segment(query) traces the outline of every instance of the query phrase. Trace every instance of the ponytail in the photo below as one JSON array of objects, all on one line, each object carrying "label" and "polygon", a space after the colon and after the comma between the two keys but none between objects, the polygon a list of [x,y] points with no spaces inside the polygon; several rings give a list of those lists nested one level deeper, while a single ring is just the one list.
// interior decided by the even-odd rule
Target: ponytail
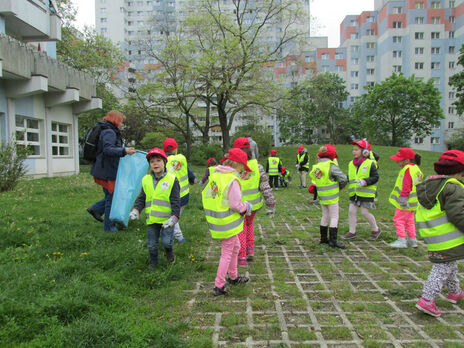
[{"label": "ponytail", "polygon": [[421,163],[421,157],[420,155],[416,153],[414,158],[413,160],[415,164],[419,166]]}]

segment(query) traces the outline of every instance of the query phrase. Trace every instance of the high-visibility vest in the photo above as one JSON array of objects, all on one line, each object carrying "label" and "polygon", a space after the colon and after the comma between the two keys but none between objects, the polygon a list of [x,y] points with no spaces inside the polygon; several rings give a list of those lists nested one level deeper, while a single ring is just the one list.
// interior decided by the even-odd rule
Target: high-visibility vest
[{"label": "high-visibility vest", "polygon": [[215,171],[217,166],[210,166],[209,168],[208,166],[209,174],[211,177],[211,174]]},{"label": "high-visibility vest", "polygon": [[258,163],[257,159],[247,160],[247,166],[253,171],[244,173],[240,176],[241,182],[242,195],[242,199],[252,204],[253,211],[260,209],[263,205],[262,195],[259,189],[260,179],[260,175],[259,170]]},{"label": "high-visibility vest", "polygon": [[180,154],[172,155],[168,156],[167,165],[167,170],[175,174],[179,182],[180,188],[180,196],[181,198],[188,194],[189,192],[188,169],[187,161],[184,155]]},{"label": "high-visibility vest", "polygon": [[330,160],[326,161],[321,161],[313,165],[310,175],[312,183],[316,186],[317,190],[318,197],[321,204],[326,205],[337,203],[339,200],[339,183],[330,179],[330,168],[331,164],[336,165],[334,161]]},{"label": "high-visibility vest", "polygon": [[229,238],[243,231],[244,219],[238,212],[231,210],[228,204],[228,192],[230,185],[233,180],[237,180],[240,185],[240,180],[236,174],[232,173],[222,173],[214,172],[210,177],[208,183],[202,191],[202,202],[206,218],[212,238],[217,239],[224,239]]},{"label": "high-visibility vest", "polygon": [[[301,154],[303,155],[297,154],[297,160],[299,164],[302,163],[306,154]],[[302,168],[305,168],[309,170],[309,161],[307,161],[303,166],[302,164]]]},{"label": "high-visibility vest", "polygon": [[279,171],[278,168],[280,161],[279,157],[268,157],[269,170],[268,174],[270,175],[268,176],[274,176],[279,175]]},{"label": "high-visibility vest", "polygon": [[363,187],[358,187],[354,179],[365,179],[370,177],[370,173],[371,167],[374,164],[372,160],[366,158],[358,168],[354,165],[352,160],[349,164],[349,171],[348,169],[349,180],[348,189],[350,198],[355,195],[360,197],[371,198],[375,198],[377,186],[375,185],[371,185]]},{"label": "high-visibility vest", "polygon": [[146,220],[147,225],[154,224],[154,223],[161,224],[166,221],[171,217],[172,213],[170,201],[170,196],[176,177],[173,173],[166,173],[157,183],[155,188],[153,182],[153,178],[151,174],[145,175],[142,180],[142,185],[146,198],[145,206]]},{"label": "high-visibility vest", "polygon": [[[418,205],[418,201],[416,189],[416,185],[422,181],[423,175],[419,167],[415,165],[407,165],[403,167],[399,173],[396,181],[395,186],[389,197],[389,202],[397,208],[403,210],[413,211],[417,209]],[[405,173],[408,168],[412,181],[412,190],[409,195],[407,203],[407,208],[402,208],[398,202],[403,186],[403,181]]]},{"label": "high-visibility vest", "polygon": [[373,161],[376,167],[378,168],[378,163],[374,156],[373,151],[369,151],[369,159]]},{"label": "high-visibility vest", "polygon": [[286,182],[288,179],[290,174],[288,170],[285,171],[285,172],[281,174],[281,176]]},{"label": "high-visibility vest", "polygon": [[458,230],[456,226],[448,220],[446,213],[442,208],[439,199],[438,200],[439,195],[448,183],[455,183],[464,188],[464,184],[453,178],[449,178],[444,184],[436,196],[436,204],[430,209],[425,209],[420,203],[415,215],[416,223],[419,233],[427,245],[428,251],[435,251],[446,250],[464,244],[464,234],[462,231]]}]

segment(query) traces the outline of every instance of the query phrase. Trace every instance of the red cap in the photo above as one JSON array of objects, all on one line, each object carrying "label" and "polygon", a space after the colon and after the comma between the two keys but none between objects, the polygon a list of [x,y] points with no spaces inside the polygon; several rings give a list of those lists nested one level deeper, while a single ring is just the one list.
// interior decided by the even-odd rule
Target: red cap
[{"label": "red cap", "polygon": [[233,146],[235,148],[243,149],[244,148],[250,148],[250,143],[248,139],[244,137],[239,137],[234,141]]},{"label": "red cap", "polygon": [[251,172],[251,170],[247,165],[247,160],[248,156],[247,155],[243,150],[236,148],[232,148],[227,151],[224,156],[220,162],[222,163],[226,160],[229,159],[229,160],[243,164],[247,172]]},{"label": "red cap", "polygon": [[215,164],[218,162],[214,159],[216,158],[210,158],[207,160],[207,164],[210,165],[213,163],[214,164]]},{"label": "red cap", "polygon": [[304,147],[303,146],[299,146],[297,150],[297,153],[300,153],[303,149],[304,151]]},{"label": "red cap", "polygon": [[276,155],[277,153],[277,151],[273,149],[273,150],[270,151],[271,156],[272,155]]},{"label": "red cap", "polygon": [[286,167],[282,166],[282,174],[284,174],[286,170]]},{"label": "red cap", "polygon": [[445,159],[454,161],[464,164],[464,152],[459,150],[448,150],[441,154],[440,158],[438,159]]},{"label": "red cap", "polygon": [[164,151],[170,151],[174,150],[179,146],[174,138],[167,138],[164,140],[163,147]]},{"label": "red cap", "polygon": [[150,150],[146,156],[147,161],[150,161],[150,158],[153,156],[159,156],[163,158],[167,161],[167,157],[164,151],[158,148],[154,148]]},{"label": "red cap", "polygon": [[357,141],[353,141],[349,144],[356,145],[357,145],[363,149],[371,150],[371,146],[367,140],[367,139],[364,138],[364,139]]},{"label": "red cap", "polygon": [[400,148],[395,155],[394,155],[389,158],[395,161],[401,161],[405,159],[414,159],[415,157],[415,153],[412,149],[408,148]]},{"label": "red cap", "polygon": [[337,152],[336,154],[336,149],[333,145],[329,144],[326,144],[321,147],[317,156],[320,158],[328,158],[332,160],[338,157]]}]

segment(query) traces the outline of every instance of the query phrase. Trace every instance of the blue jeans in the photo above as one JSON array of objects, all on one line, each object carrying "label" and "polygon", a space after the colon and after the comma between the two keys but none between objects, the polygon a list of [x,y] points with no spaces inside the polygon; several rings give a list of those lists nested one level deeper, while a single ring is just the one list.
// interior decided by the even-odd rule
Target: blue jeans
[{"label": "blue jeans", "polygon": [[159,239],[161,235],[161,242],[164,248],[168,250],[172,250],[173,242],[173,233],[174,229],[173,227],[165,229],[166,228],[162,228],[162,224],[157,224],[153,224],[147,225],[147,245],[150,259],[150,263],[158,264],[158,251]]},{"label": "blue jeans", "polygon": [[99,201],[94,204],[91,208],[99,214],[104,216],[104,231],[118,232],[116,231],[118,231],[114,223],[109,219],[110,215],[111,208],[113,196],[112,192],[111,195],[108,190],[104,188],[103,187],[103,191],[105,195],[106,196]]}]

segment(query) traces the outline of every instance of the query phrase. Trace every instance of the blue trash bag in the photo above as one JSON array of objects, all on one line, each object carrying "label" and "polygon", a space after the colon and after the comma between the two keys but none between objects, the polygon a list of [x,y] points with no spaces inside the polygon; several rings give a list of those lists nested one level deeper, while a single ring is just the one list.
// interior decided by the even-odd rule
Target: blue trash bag
[{"label": "blue trash bag", "polygon": [[147,173],[149,165],[146,159],[146,152],[140,151],[136,151],[136,153],[132,155],[126,155],[120,159],[117,174],[110,215],[110,220],[121,225],[128,226],[129,214],[142,187],[142,179]]}]

